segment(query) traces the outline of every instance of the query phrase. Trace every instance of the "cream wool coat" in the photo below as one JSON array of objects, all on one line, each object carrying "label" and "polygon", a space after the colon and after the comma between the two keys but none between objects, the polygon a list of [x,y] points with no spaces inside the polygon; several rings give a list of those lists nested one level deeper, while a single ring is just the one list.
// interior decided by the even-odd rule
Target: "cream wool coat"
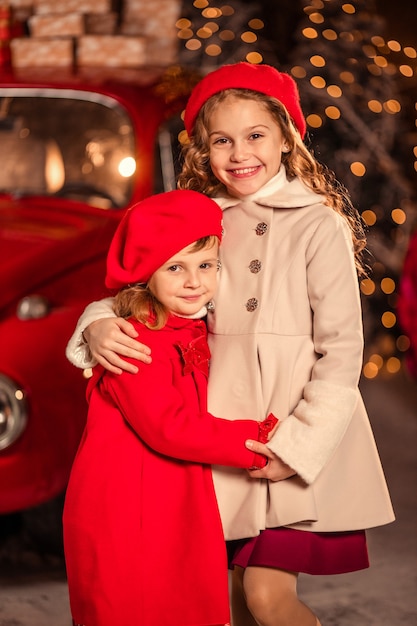
[{"label": "cream wool coat", "polygon": [[[268,446],[297,472],[297,476],[280,482],[251,479],[245,470],[221,467],[212,468],[226,540],[255,536],[264,528],[284,525],[310,531],[342,531],[369,528],[394,521],[394,514],[368,417],[358,389],[363,347],[362,323],[358,281],[354,264],[351,235],[346,221],[297,180],[287,182],[284,167],[258,194],[241,201],[233,198],[216,199],[224,211],[225,234],[221,248],[222,269],[214,313],[208,314],[209,340],[212,355],[209,380],[209,412],[232,420],[248,416],[261,420],[272,411],[280,420],[280,425]],[[110,300],[88,306],[67,348],[67,357],[80,368],[93,365],[80,333],[93,319],[112,316]]]},{"label": "cream wool coat", "polygon": [[320,196],[309,191],[297,180],[287,182],[284,167],[258,194],[241,201],[234,199],[217,199],[224,212],[224,238],[221,248],[221,277],[213,315],[209,314],[209,341],[212,354],[209,381],[209,406],[212,413],[233,419],[249,414],[261,420],[271,411],[282,422],[268,446],[297,472],[297,476],[280,482],[252,479],[243,471],[227,468],[213,468],[214,480],[226,538],[231,539],[254,536],[267,527],[289,525],[303,530],[338,531],[368,528],[393,521],[394,516],[385,480],[366,411],[358,389],[363,347],[361,308],[350,231],[344,218],[320,202]]}]

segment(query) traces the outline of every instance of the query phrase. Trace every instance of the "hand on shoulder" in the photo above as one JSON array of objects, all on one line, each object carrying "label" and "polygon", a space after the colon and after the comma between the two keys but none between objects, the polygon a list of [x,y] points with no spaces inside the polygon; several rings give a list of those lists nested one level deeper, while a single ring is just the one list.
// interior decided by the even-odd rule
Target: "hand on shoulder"
[{"label": "hand on shoulder", "polygon": [[94,321],[85,329],[83,334],[89,346],[90,351],[93,357],[106,369],[116,374],[120,374],[124,371],[131,373],[137,373],[138,369],[135,365],[126,361],[122,357],[132,358],[147,364],[151,362],[150,351],[149,347],[137,341],[138,333],[134,326],[128,321],[123,318],[112,318],[104,318]]}]

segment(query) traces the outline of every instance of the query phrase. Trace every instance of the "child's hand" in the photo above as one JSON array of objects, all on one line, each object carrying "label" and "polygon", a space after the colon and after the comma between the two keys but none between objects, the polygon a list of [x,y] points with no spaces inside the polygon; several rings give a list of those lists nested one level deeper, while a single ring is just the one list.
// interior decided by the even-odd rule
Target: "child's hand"
[{"label": "child's hand", "polygon": [[84,330],[83,335],[88,344],[92,356],[106,369],[116,374],[121,374],[123,370],[132,373],[137,373],[138,369],[137,367],[121,358],[123,356],[133,358],[146,363],[151,363],[150,351],[148,347],[140,343],[134,338],[138,335],[132,324],[123,318],[103,318],[93,322]]},{"label": "child's hand", "polygon": [[261,469],[247,470],[251,478],[265,478],[274,482],[286,479],[296,474],[296,473],[291,467],[286,464],[278,457],[264,444],[254,440],[248,440],[244,443],[248,449],[258,454],[264,455],[268,460],[267,465]]}]

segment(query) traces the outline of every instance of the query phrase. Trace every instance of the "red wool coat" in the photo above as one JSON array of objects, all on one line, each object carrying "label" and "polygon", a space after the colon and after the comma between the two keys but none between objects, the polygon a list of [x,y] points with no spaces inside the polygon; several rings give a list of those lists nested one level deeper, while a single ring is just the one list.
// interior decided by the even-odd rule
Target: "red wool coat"
[{"label": "red wool coat", "polygon": [[71,608],[75,623],[88,626],[202,626],[229,622],[226,555],[221,523],[212,482],[211,463],[249,468],[254,462],[254,455],[243,446],[247,438],[258,439],[258,423],[244,415],[237,421],[217,419],[207,413],[206,375],[202,371],[205,358],[189,346],[202,341],[206,345],[205,326],[202,321],[172,317],[161,331],[152,331],[135,322],[140,340],[151,347],[153,360],[151,366],[141,367],[138,375],[123,374],[118,376],[97,368],[89,387],[89,412],[86,428],[74,464],[67,491],[64,513],[64,540]]}]

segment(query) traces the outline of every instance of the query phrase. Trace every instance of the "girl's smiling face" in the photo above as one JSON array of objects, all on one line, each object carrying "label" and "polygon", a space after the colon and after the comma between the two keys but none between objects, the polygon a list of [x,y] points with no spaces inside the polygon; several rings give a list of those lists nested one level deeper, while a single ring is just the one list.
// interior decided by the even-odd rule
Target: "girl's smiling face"
[{"label": "girl's smiling face", "polygon": [[213,238],[213,241],[207,243],[203,248],[196,250],[194,244],[189,245],[177,253],[159,268],[154,273],[149,281],[148,286],[153,295],[171,312],[177,315],[192,315],[196,313],[211,300],[217,287],[218,259],[218,252],[219,244],[217,238]]},{"label": "girl's smiling face", "polygon": [[256,192],[278,173],[281,163],[281,154],[284,149],[285,141],[280,127],[266,107],[254,100],[245,99],[234,96],[229,96],[214,109],[210,116],[209,130],[210,165],[213,173],[219,181],[225,185],[230,195],[241,198]]}]

